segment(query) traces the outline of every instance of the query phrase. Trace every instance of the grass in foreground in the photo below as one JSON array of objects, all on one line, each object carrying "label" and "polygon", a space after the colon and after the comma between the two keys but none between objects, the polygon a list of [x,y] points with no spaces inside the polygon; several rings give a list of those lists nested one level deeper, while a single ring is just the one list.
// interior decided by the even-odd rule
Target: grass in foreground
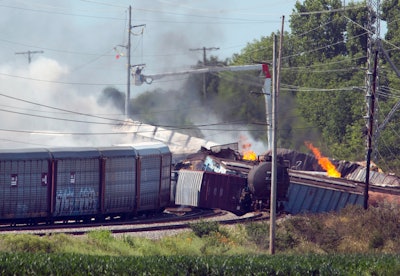
[{"label": "grass in foreground", "polygon": [[192,230],[179,235],[156,240],[137,238],[128,235],[116,237],[107,231],[94,231],[82,237],[75,237],[62,234],[57,234],[41,237],[22,234],[0,235],[0,275],[7,275],[145,275],[307,275],[400,275],[400,211],[398,206],[384,205],[365,210],[360,207],[349,207],[338,213],[313,215],[289,216],[278,222],[276,234],[276,255],[272,256],[268,255],[269,235],[269,226],[267,222],[245,224],[232,227],[222,227],[218,223],[202,221],[191,225]]},{"label": "grass in foreground", "polygon": [[0,275],[400,275],[400,261],[398,257],[393,255],[263,255],[207,256],[151,256],[145,257],[99,256],[68,254],[2,253],[0,257]]},{"label": "grass in foreground", "polygon": [[[20,234],[0,235],[0,252],[18,252],[97,255],[124,256],[180,255],[195,256],[253,254],[267,254],[269,250],[269,222],[259,222],[240,225],[233,227],[224,227],[215,222],[202,221],[198,223],[191,224],[192,231],[188,231],[176,236],[167,237],[157,240],[133,237],[128,235],[115,237],[108,231],[94,231],[82,237],[75,237],[62,234],[57,234],[41,237],[32,235]],[[395,254],[400,253],[400,207],[388,205],[382,205],[365,210],[361,207],[354,206],[346,208],[340,213],[288,216],[277,223],[275,246],[277,253],[290,254]]]}]

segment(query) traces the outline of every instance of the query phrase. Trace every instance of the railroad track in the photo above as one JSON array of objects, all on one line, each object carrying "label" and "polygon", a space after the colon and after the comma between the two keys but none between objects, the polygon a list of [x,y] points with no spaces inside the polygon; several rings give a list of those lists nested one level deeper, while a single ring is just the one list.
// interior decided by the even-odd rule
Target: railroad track
[{"label": "railroad track", "polygon": [[163,231],[183,229],[190,228],[190,224],[197,221],[206,220],[216,221],[223,225],[227,225],[241,223],[246,223],[254,221],[264,220],[270,218],[264,213],[259,213],[249,214],[243,217],[238,217],[222,210],[211,210],[193,209],[187,212],[177,209],[173,210],[169,209],[161,215],[156,217],[143,219],[116,221],[112,221],[100,223],[75,223],[46,225],[9,227],[4,226],[0,228],[0,233],[27,233],[41,236],[61,233],[71,235],[83,235],[96,230],[107,230],[114,234],[124,234],[144,232]]}]

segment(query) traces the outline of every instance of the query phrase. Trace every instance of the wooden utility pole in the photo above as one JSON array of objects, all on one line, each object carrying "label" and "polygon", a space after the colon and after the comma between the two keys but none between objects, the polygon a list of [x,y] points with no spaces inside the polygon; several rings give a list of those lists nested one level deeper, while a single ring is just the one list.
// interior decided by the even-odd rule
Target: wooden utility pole
[{"label": "wooden utility pole", "polygon": [[31,59],[33,59],[31,57],[33,54],[44,53],[44,51],[28,51],[24,52],[17,52],[14,54],[20,54],[27,55],[28,57],[28,63],[31,63]]},{"label": "wooden utility pole", "polygon": [[373,56],[374,46],[374,41],[379,41],[380,37],[380,25],[379,14],[380,0],[367,0],[368,17],[369,19],[366,28],[368,32],[367,37],[367,68],[365,81],[366,87],[366,99],[367,113],[365,117],[367,127],[366,150],[366,173],[365,178],[364,201],[364,209],[368,209],[369,191],[369,183],[370,171],[371,155],[373,147],[372,143],[374,135],[373,126],[376,120],[375,111],[376,92],[378,84],[378,50]]},{"label": "wooden utility pole", "polygon": [[280,77],[283,43],[284,20],[284,16],[282,16],[282,21],[280,37],[279,46],[278,60],[276,60],[276,36],[274,36],[274,50],[273,57],[274,55],[273,76],[272,103],[272,121],[271,119],[272,127],[272,155],[271,178],[270,215],[270,229],[269,246],[271,255],[275,254],[276,211],[277,199],[276,201],[277,187],[277,141],[276,137],[277,125],[277,119],[278,99],[280,87]]},{"label": "wooden utility pole", "polygon": [[132,11],[132,9],[130,5],[129,8],[128,13],[129,11],[128,20],[128,43],[126,46],[122,45],[117,45],[126,48],[127,54],[126,53],[127,59],[127,90],[126,95],[124,112],[125,118],[126,120],[129,116],[129,108],[130,96],[131,80],[130,82],[131,74],[131,68],[139,65],[132,65],[131,62],[131,33],[133,28],[146,26],[145,24],[137,25],[132,25],[131,21],[132,21],[131,15]]},{"label": "wooden utility pole", "polygon": [[125,118],[126,120],[129,116],[129,112],[128,110],[129,108],[130,94],[130,90],[131,66],[131,32],[132,28],[131,21],[131,6],[129,6],[128,25],[128,43],[126,49],[127,47],[127,90],[125,102],[125,107],[124,111]]},{"label": "wooden utility pole", "polygon": [[[202,50],[203,52],[203,67],[206,67],[207,60],[206,56],[206,52],[212,50],[219,50],[219,47],[211,47],[205,48],[207,47],[201,47],[203,48],[188,49],[191,51],[197,51]],[[204,73],[203,76],[203,97],[206,98],[206,73]]]},{"label": "wooden utility pole", "polygon": [[367,97],[367,101],[368,109],[366,118],[368,119],[367,126],[367,140],[366,163],[366,173],[365,180],[364,201],[364,209],[368,209],[369,191],[370,166],[371,160],[372,147],[373,133],[374,118],[375,105],[376,85],[377,71],[378,55],[378,51],[375,52],[374,68],[371,74],[371,88],[368,92]]}]

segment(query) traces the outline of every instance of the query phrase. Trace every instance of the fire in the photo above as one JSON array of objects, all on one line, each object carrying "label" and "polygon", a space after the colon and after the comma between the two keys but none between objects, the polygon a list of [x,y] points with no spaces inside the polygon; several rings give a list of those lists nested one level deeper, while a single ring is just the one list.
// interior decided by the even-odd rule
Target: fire
[{"label": "fire", "polygon": [[251,143],[246,142],[247,138],[241,135],[240,138],[242,146],[241,144],[242,151],[241,152],[243,156],[242,159],[244,160],[253,161],[257,160],[257,154],[253,151],[251,149]]},{"label": "fire", "polygon": [[305,144],[313,153],[316,158],[317,158],[318,162],[319,165],[327,172],[328,176],[333,177],[339,178],[341,177],[341,173],[338,171],[337,171],[336,167],[332,164],[328,158],[324,157],[323,157],[318,148],[314,147],[311,142],[307,142],[306,140]]},{"label": "fire", "polygon": [[244,152],[243,156],[243,160],[248,160],[252,161],[257,160],[257,156],[255,152],[250,150],[251,151]]}]

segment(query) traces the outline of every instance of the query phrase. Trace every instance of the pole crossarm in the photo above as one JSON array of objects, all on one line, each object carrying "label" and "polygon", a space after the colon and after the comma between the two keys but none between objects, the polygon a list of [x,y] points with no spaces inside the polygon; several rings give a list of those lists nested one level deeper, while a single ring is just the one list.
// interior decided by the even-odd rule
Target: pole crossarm
[{"label": "pole crossarm", "polygon": [[15,54],[20,54],[27,55],[28,57],[28,63],[31,63],[32,56],[33,54],[44,53],[44,51],[28,51],[24,52],[15,52]]},{"label": "pole crossarm", "polygon": [[263,64],[254,64],[252,65],[242,65],[234,66],[214,67],[210,67],[173,72],[169,72],[156,74],[152,74],[146,75],[142,74],[142,70],[133,70],[132,74],[135,81],[135,85],[141,85],[144,83],[151,84],[155,80],[170,76],[175,76],[191,74],[197,74],[210,73],[230,71],[233,72],[240,71],[263,70]]}]

